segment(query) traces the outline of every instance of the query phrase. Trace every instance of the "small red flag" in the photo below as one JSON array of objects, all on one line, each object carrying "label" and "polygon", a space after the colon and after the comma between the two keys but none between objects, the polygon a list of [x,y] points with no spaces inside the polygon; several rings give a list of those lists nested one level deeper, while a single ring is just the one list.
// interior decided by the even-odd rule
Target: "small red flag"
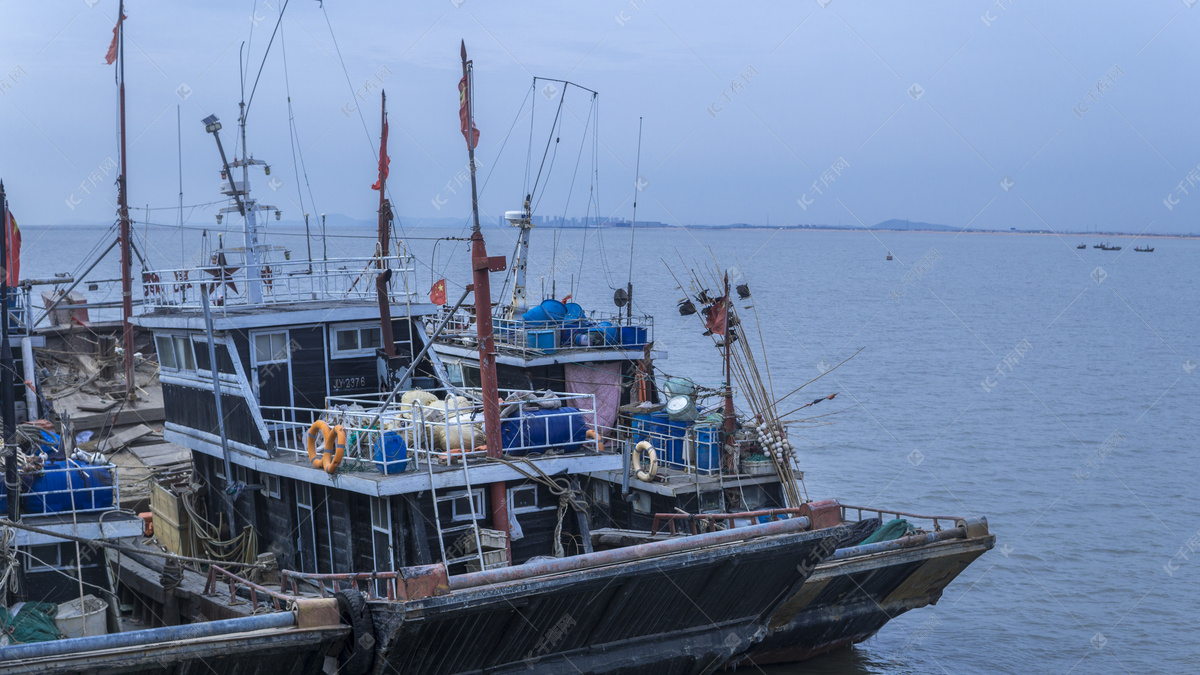
[{"label": "small red flag", "polygon": [[429,294],[430,300],[433,304],[440,305],[446,304],[446,296],[445,279],[441,279],[434,284],[431,289]]},{"label": "small red flag", "polygon": [[106,64],[110,65],[114,63],[118,54],[118,49],[119,33],[122,22],[127,17],[122,14],[113,30],[113,36],[105,58]]},{"label": "small red flag", "polygon": [[389,172],[390,158],[387,153],[388,124],[385,118],[383,125],[381,141],[379,164],[379,173],[380,177],[370,188],[374,190],[380,190],[382,180],[388,178]]},{"label": "small red flag", "polygon": [[726,308],[727,298],[723,297],[712,304],[707,310],[707,314],[705,324],[706,328],[713,334],[724,335],[726,331],[726,318],[727,310]]},{"label": "small red flag", "polygon": [[8,277],[8,285],[14,287],[18,285],[19,280],[21,235],[17,222],[10,210],[7,214],[5,226],[7,227],[8,241],[8,259],[6,262],[6,266]]},{"label": "small red flag", "polygon": [[[459,84],[460,102],[460,115],[461,131],[468,143],[471,150],[478,146],[479,135],[479,130],[474,126],[473,122],[470,118],[470,98],[468,81],[468,77],[464,76]],[[468,137],[468,128],[472,130]]]}]

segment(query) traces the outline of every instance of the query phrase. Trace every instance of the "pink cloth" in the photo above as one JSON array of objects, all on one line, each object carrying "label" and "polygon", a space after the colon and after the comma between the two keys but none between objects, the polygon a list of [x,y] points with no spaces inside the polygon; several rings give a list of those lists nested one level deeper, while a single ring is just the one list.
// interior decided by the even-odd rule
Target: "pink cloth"
[{"label": "pink cloth", "polygon": [[[621,380],[622,370],[620,361],[597,364],[565,364],[564,371],[567,392],[577,394],[592,394],[595,398],[596,424],[606,427],[615,427],[621,399]],[[586,407],[590,404],[583,399],[577,399],[577,406]]]}]

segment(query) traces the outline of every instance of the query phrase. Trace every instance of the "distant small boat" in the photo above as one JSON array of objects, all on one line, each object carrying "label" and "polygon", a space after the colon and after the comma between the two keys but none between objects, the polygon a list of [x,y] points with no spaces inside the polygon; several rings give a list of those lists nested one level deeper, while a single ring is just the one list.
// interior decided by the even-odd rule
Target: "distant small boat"
[{"label": "distant small boat", "polygon": [[1154,248],[1149,246],[1143,247],[1145,248],[1135,246],[1135,252],[1154,252]]},{"label": "distant small boat", "polygon": [[1087,248],[1086,243],[1082,243],[1075,248],[1079,249],[1085,249]]},{"label": "distant small boat", "polygon": [[1102,244],[1096,244],[1091,248],[1098,249],[1103,249],[1105,248],[1105,244],[1101,243]]},{"label": "distant small boat", "polygon": [[893,260],[893,257],[889,250],[888,254],[887,252],[886,260],[891,261]]},{"label": "distant small boat", "polygon": [[1118,251],[1123,248],[1120,246],[1112,246],[1107,242],[1094,246],[1106,251]]}]

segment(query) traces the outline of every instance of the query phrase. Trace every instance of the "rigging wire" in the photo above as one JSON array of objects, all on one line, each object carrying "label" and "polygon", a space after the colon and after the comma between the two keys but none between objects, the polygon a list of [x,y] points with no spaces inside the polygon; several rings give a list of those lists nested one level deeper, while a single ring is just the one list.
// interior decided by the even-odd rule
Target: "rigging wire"
[{"label": "rigging wire", "polygon": [[296,126],[290,91],[290,81],[288,73],[286,50],[284,35],[281,29],[280,36],[285,84],[285,90],[287,98],[289,123],[289,139],[292,150],[294,175],[296,175],[297,193],[300,200],[301,209],[307,221],[308,212],[304,212],[303,195],[299,183],[301,170],[303,174],[305,187],[308,191],[309,201],[313,215],[317,212],[305,163],[303,150],[299,156],[299,169],[297,169],[297,158],[295,146],[300,143],[298,130]]},{"label": "rigging wire", "polygon": [[[278,18],[260,64],[251,92],[250,97],[246,102],[245,110],[242,113],[242,122],[245,123],[253,100],[256,89],[272,45],[276,35],[279,31],[284,14],[290,0],[284,0],[283,4],[281,5]],[[252,40],[253,30],[256,21],[253,20],[256,14],[252,14],[251,29],[251,38]],[[250,52],[249,47],[246,52]]]}]

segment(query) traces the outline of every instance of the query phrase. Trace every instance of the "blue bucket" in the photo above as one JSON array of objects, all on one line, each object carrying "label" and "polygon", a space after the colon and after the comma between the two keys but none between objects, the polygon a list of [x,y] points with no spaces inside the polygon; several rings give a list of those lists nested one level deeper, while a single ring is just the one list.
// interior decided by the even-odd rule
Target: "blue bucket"
[{"label": "blue bucket", "polygon": [[636,347],[644,346],[647,342],[647,331],[645,327],[639,326],[625,326],[620,328],[621,334],[621,344],[625,346]]},{"label": "blue bucket", "polygon": [[715,472],[720,469],[721,450],[719,426],[696,426],[696,466],[699,471]]},{"label": "blue bucket", "polygon": [[381,439],[376,441],[373,445],[373,457],[377,470],[384,475],[391,475],[401,473],[406,470],[409,459],[405,439],[400,432],[393,431],[384,433]]},{"label": "blue bucket", "polygon": [[531,330],[526,333],[526,346],[529,348],[542,350],[548,354],[556,352],[557,343],[557,335],[558,331],[554,329],[542,329],[538,330]]},{"label": "blue bucket", "polygon": [[562,321],[566,318],[568,311],[567,305],[552,298],[543,301],[540,305],[551,321],[556,322]]}]

